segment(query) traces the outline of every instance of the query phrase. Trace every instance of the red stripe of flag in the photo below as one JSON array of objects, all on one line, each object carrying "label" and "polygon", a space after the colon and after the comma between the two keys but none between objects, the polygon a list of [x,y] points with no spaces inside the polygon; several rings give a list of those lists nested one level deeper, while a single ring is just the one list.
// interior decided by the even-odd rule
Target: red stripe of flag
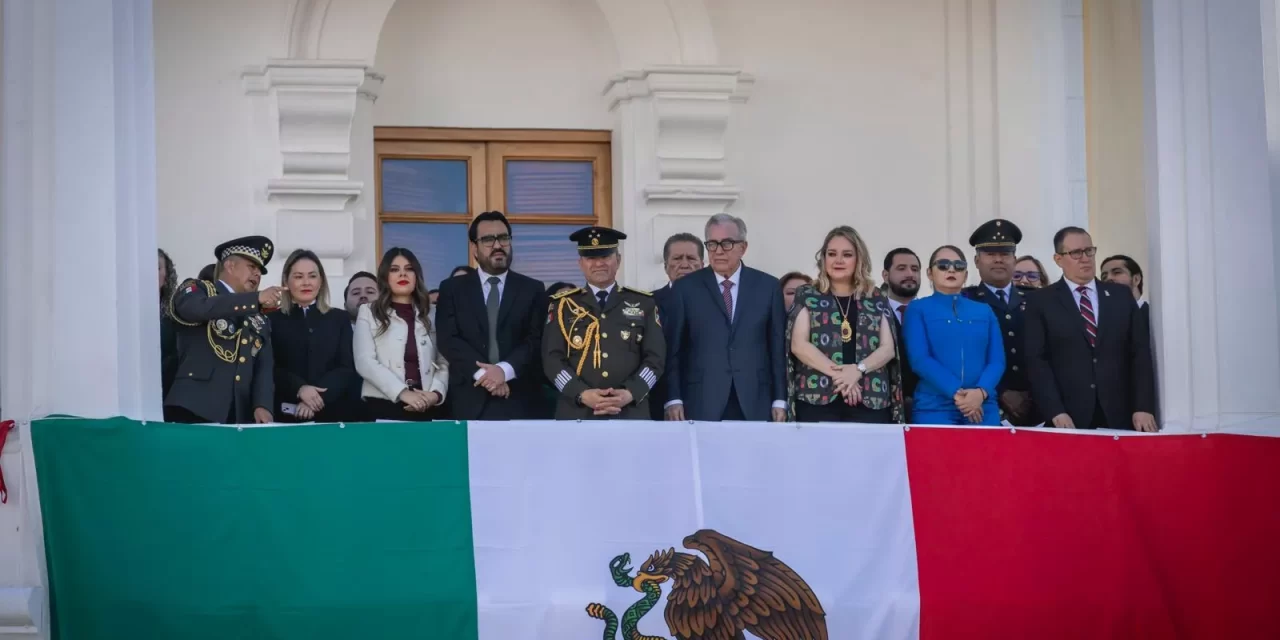
[{"label": "red stripe of flag", "polygon": [[907,434],[907,454],[918,553],[922,639],[1065,638],[1280,638],[1280,439],[1231,435],[1120,437],[1000,430],[912,428]]}]

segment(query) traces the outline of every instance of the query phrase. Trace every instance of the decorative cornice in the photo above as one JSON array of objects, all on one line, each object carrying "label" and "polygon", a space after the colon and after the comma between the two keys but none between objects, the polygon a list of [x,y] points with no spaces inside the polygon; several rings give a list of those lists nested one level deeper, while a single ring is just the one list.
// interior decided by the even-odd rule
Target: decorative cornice
[{"label": "decorative cornice", "polygon": [[357,60],[325,60],[271,59],[264,65],[248,66],[243,69],[241,75],[242,85],[247,95],[267,95],[273,89],[287,88],[315,91],[325,90],[358,92],[362,94],[370,93],[374,99],[385,76],[374,71],[368,62]]},{"label": "decorative cornice", "polygon": [[279,205],[281,210],[314,211],[343,211],[350,202],[360,195],[363,185],[361,181],[327,179],[321,178],[277,178],[268,181],[267,192],[269,200]]},{"label": "decorative cornice", "polygon": [[[642,190],[647,202],[658,201],[706,202],[711,203],[718,203],[722,209],[735,201],[741,196],[741,189],[733,185],[692,185],[664,184],[660,183],[647,186]],[[700,211],[692,215],[703,215]]]},{"label": "decorative cornice", "polygon": [[648,67],[638,70],[627,70],[614,75],[608,81],[603,92],[609,99],[609,110],[615,109],[618,105],[639,97],[658,96],[688,100],[717,100],[737,102],[744,102],[748,99],[755,80],[754,76],[735,67],[707,66],[676,66],[669,65]]}]

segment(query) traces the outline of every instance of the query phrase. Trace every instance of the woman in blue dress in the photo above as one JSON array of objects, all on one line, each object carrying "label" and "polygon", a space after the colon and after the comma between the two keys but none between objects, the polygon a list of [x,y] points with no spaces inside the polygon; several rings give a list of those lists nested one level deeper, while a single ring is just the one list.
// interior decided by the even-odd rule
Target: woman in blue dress
[{"label": "woman in blue dress", "polygon": [[945,245],[932,252],[927,272],[935,293],[911,303],[905,314],[903,331],[911,367],[920,378],[914,394],[913,423],[926,424],[999,426],[1000,422],[996,386],[1004,373],[1005,361],[1000,325],[989,305],[964,298],[960,294],[965,282],[967,265],[960,250],[952,245]]}]

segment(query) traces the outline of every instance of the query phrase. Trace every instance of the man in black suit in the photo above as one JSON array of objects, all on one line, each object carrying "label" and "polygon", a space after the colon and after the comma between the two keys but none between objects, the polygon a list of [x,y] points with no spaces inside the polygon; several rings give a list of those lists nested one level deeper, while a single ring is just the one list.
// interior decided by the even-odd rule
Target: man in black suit
[{"label": "man in black suit", "polygon": [[1154,376],[1149,338],[1127,287],[1099,281],[1094,277],[1096,248],[1087,232],[1077,227],[1065,227],[1054,236],[1055,261],[1063,270],[1063,280],[1027,295],[1026,334],[1027,368],[1036,405],[1053,426],[1061,428],[1099,428],[1132,429],[1150,432],[1158,430],[1154,416]]},{"label": "man in black suit", "polygon": [[917,255],[910,248],[900,247],[889,252],[884,259],[882,278],[885,283],[892,313],[892,327],[896,344],[898,349],[897,362],[902,375],[903,394],[908,421],[913,403],[913,394],[919,377],[911,369],[902,332],[902,324],[908,304],[917,297],[919,290],[921,264]]},{"label": "man in black suit", "polygon": [[770,275],[743,265],[742,259],[747,249],[746,226],[742,220],[724,213],[710,217],[705,229],[707,249],[711,265],[676,281],[666,313],[669,317],[667,336],[668,343],[666,419],[716,421],[724,420],[781,421],[786,420],[786,366],[785,315],[780,282]]},{"label": "man in black suit", "polygon": [[[704,248],[700,239],[693,234],[681,232],[670,236],[664,244],[663,255],[664,270],[669,282],[652,293],[662,315],[668,315],[665,306],[669,304],[675,281],[702,268],[705,257]],[[650,404],[651,418],[656,421],[664,420],[664,406],[667,402],[665,376],[663,377],[650,395]]]},{"label": "man in black suit", "polygon": [[470,420],[502,420],[542,418],[548,413],[542,386],[540,351],[548,304],[542,282],[510,270],[513,258],[511,225],[500,211],[480,213],[472,222],[468,232],[478,269],[446,279],[441,284],[436,320],[439,348],[449,362],[450,374],[449,404],[453,418]]},{"label": "man in black suit", "polygon": [[971,235],[968,242],[975,249],[974,262],[978,269],[981,283],[962,289],[963,296],[990,306],[1000,326],[1004,349],[1006,366],[997,388],[997,401],[1002,419],[1015,426],[1036,426],[1044,422],[1033,402],[1025,358],[1025,316],[1026,296],[1034,290],[1013,286],[1013,270],[1017,261],[1016,246],[1022,239],[1022,233],[1013,221],[994,219],[981,224]]}]

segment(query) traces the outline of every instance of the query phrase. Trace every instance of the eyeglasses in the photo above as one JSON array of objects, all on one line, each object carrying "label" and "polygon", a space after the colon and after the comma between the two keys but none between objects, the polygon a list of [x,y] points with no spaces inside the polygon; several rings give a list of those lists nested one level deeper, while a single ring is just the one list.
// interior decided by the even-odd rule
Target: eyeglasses
[{"label": "eyeglasses", "polygon": [[965,272],[967,269],[967,262],[963,260],[956,260],[942,259],[934,262],[932,266],[937,269],[945,271],[950,270],[957,272]]},{"label": "eyeglasses", "polygon": [[1013,275],[1013,279],[1018,280],[1026,280],[1034,282],[1041,280],[1039,272],[1032,272],[1014,271]]},{"label": "eyeglasses", "polygon": [[1083,249],[1078,249],[1066,252],[1056,252],[1060,255],[1068,256],[1074,260],[1080,260],[1083,256],[1093,257],[1096,255],[1097,249],[1096,247],[1088,247]]},{"label": "eyeglasses", "polygon": [[715,251],[719,249],[727,252],[731,251],[740,244],[745,244],[745,241],[732,239],[726,239],[721,241],[709,240],[703,243],[707,251]]},{"label": "eyeglasses", "polygon": [[477,238],[477,243],[483,246],[491,247],[498,244],[505,245],[510,245],[513,237],[509,234],[501,234],[499,235],[488,235]]}]

